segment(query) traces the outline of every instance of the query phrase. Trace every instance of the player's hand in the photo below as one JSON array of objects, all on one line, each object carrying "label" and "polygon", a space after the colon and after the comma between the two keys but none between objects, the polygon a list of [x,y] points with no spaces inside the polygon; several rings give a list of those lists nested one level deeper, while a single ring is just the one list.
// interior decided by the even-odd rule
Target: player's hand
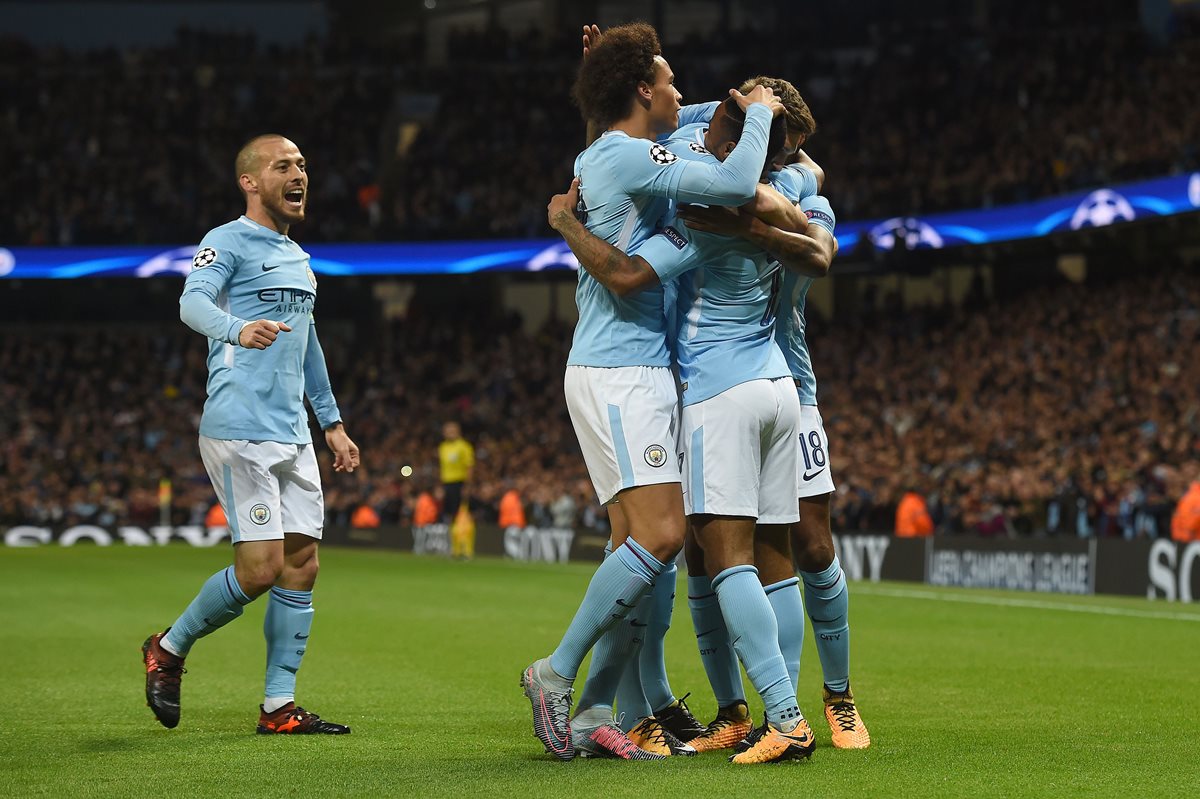
[{"label": "player's hand", "polygon": [[339,424],[325,432],[327,444],[334,455],[334,468],[335,472],[345,471],[352,472],[360,465],[360,454],[358,446],[352,441],[346,433],[343,425]]},{"label": "player's hand", "polygon": [[591,49],[597,45],[601,36],[600,28],[594,24],[583,26],[582,45],[582,56],[586,59]]},{"label": "player's hand", "polygon": [[744,113],[755,102],[766,104],[771,110],[773,116],[777,117],[784,113],[784,107],[782,103],[770,87],[761,84],[754,87],[749,93],[744,95],[736,89],[731,89],[730,94]]},{"label": "player's hand", "polygon": [[264,350],[274,342],[280,332],[291,332],[291,328],[287,324],[264,319],[252,322],[244,326],[239,334],[239,342],[243,347]]},{"label": "player's hand", "polygon": [[554,195],[550,200],[547,206],[547,216],[549,225],[558,232],[561,225],[569,219],[574,219],[579,200],[579,180],[576,176],[572,181],[567,193]]},{"label": "player's hand", "polygon": [[751,215],[742,213],[737,209],[726,207],[705,207],[689,205],[682,205],[677,210],[677,215],[682,218],[689,229],[729,236],[745,236],[749,232],[753,217]]}]

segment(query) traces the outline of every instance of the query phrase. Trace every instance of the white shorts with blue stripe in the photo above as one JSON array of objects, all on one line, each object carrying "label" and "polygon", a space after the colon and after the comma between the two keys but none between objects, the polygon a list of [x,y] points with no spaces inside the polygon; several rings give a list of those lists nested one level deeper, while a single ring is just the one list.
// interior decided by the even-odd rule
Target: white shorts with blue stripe
[{"label": "white shorts with blue stripe", "polygon": [[796,491],[800,408],[793,381],[789,378],[753,380],[730,388],[715,397],[683,407],[681,437],[684,452],[683,469],[683,493],[685,512],[689,515],[705,514],[756,518],[759,524],[784,524],[799,521]]},{"label": "white shorts with blue stripe", "polygon": [[566,402],[591,480],[601,503],[606,505],[622,490],[636,486],[680,482],[679,462],[676,455],[678,397],[675,380],[669,368],[646,366],[614,367],[571,366],[567,367],[564,382]]},{"label": "white shorts with blue stripe", "polygon": [[312,444],[290,444],[267,441],[223,440],[199,436],[201,457],[227,519],[233,543],[248,541],[282,540],[285,533],[299,533],[318,539],[322,536],[324,510],[319,471]]}]

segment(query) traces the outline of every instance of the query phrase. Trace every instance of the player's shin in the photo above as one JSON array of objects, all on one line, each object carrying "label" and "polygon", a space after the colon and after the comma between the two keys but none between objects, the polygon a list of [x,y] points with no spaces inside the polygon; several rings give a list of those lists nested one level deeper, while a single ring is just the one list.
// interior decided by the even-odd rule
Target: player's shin
[{"label": "player's shin", "polygon": [[245,605],[253,601],[242,590],[235,576],[234,567],[230,566],[214,574],[205,582],[200,591],[162,639],[162,646],[172,653],[185,658],[196,640],[213,632],[241,615]]},{"label": "player's shin", "polygon": [[773,611],[758,579],[757,570],[751,565],[738,565],[723,570],[713,580],[734,648],[756,690],[763,700],[768,721],[779,728],[788,729],[802,718],[778,643],[778,630]]},{"label": "player's shin", "polygon": [[640,655],[640,667],[641,683],[646,699],[654,712],[662,710],[676,701],[668,679],[665,660],[665,638],[671,626],[677,578],[677,568],[672,562],[656,580],[648,599],[647,629],[643,646]]},{"label": "player's shin", "polygon": [[826,569],[819,572],[801,572],[804,588],[804,605],[813,627],[816,647],[821,662],[825,685],[834,691],[843,691],[847,689],[849,677],[848,589],[845,576],[838,560],[835,556],[832,562]]},{"label": "player's shin", "polygon": [[559,645],[551,655],[549,664],[556,674],[568,681],[574,680],[584,657],[604,633],[620,620],[625,618],[650,588],[655,578],[667,567],[630,537],[609,557],[604,560],[593,576],[583,600]]},{"label": "player's shin", "polygon": [[269,601],[263,628],[267,646],[267,666],[266,670],[264,711],[270,713],[294,700],[295,694],[296,675],[306,650],[313,617],[312,592],[273,587],[269,593]]},{"label": "player's shin", "polygon": [[792,685],[793,694],[798,691],[798,676],[803,642],[805,623],[805,612],[799,588],[799,578],[792,577],[763,587],[773,610],[778,627],[778,642]]},{"label": "player's shin", "polygon": [[739,666],[716,592],[712,589],[712,582],[706,575],[688,576],[689,606],[701,660],[718,706],[724,707],[746,700]]}]

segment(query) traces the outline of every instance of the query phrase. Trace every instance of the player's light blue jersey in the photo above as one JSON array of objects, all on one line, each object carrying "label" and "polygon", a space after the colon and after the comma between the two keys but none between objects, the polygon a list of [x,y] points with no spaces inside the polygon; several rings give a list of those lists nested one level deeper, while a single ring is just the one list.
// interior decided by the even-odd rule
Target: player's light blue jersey
[{"label": "player's light blue jersey", "polygon": [[[781,306],[775,332],[775,337],[786,359],[792,376],[796,381],[800,405],[817,405],[816,381],[805,333],[805,311],[806,295],[814,279],[785,270],[781,295]],[[819,225],[834,234],[835,222],[830,209],[828,215],[821,209],[807,210],[810,225]]]},{"label": "player's light blue jersey", "polygon": [[[306,252],[290,238],[243,217],[210,231],[201,242],[180,298],[180,318],[193,329],[209,337],[207,397],[200,425],[200,435],[216,439],[242,439],[300,444],[312,442],[303,401],[306,394],[323,429],[340,419],[313,321],[317,284]],[[242,348],[237,341],[242,328],[249,321],[266,319],[287,324],[292,331],[283,333],[265,350]]]},{"label": "player's light blue jersey", "polygon": [[[676,356],[679,367],[684,406],[707,400],[735,386],[756,379],[784,378],[789,375],[787,364],[773,337],[774,319],[783,268],[763,250],[742,239],[691,230],[671,218],[667,227],[635,251],[655,270],[664,285],[676,279],[678,294]],[[682,127],[666,145],[683,160],[717,161],[703,146],[704,124]],[[786,179],[775,184],[777,189],[794,200],[795,183]]]},{"label": "player's light blue jersey", "polygon": [[[741,141],[725,162],[682,159],[664,145],[613,131],[606,132],[576,158],[574,173],[580,180],[581,205],[586,211],[586,226],[591,232],[624,252],[631,252],[659,230],[671,200],[714,205],[739,205],[751,200],[763,162],[772,115],[766,105],[755,103],[749,107]],[[624,298],[618,297],[581,269],[576,292],[579,315],[567,364],[594,367],[669,366],[662,286],[652,286]]]}]

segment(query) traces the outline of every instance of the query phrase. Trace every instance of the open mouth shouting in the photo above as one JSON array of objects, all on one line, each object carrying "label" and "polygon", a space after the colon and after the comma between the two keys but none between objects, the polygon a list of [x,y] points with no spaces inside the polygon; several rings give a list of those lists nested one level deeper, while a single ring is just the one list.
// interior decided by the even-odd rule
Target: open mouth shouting
[{"label": "open mouth shouting", "polygon": [[301,187],[295,187],[285,191],[283,196],[285,208],[297,213],[302,213],[305,199],[305,190]]}]

